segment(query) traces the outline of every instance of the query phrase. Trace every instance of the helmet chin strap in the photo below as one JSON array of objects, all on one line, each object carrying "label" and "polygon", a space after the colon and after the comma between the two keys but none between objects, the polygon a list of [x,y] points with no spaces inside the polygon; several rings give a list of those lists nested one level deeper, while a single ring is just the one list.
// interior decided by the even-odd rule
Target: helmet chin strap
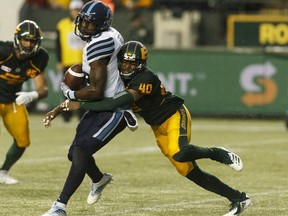
[{"label": "helmet chin strap", "polygon": [[26,56],[34,54],[38,49],[39,45],[40,44],[36,44],[33,48],[28,47],[31,49],[27,50],[23,49],[23,46],[22,46],[20,41],[17,37],[14,41],[14,45],[15,49],[18,49],[21,55],[25,55]]},{"label": "helmet chin strap", "polygon": [[20,44],[19,48],[21,56],[22,55],[29,56],[27,55],[32,55],[34,52],[35,54],[35,52],[37,49],[37,45],[33,48],[28,50],[27,48],[27,50],[23,49],[23,48]]},{"label": "helmet chin strap", "polygon": [[141,70],[143,65],[144,64],[140,63],[137,68],[136,71]]},{"label": "helmet chin strap", "polygon": [[29,54],[33,52],[33,49],[31,49],[20,46],[21,49],[20,50],[21,54]]}]

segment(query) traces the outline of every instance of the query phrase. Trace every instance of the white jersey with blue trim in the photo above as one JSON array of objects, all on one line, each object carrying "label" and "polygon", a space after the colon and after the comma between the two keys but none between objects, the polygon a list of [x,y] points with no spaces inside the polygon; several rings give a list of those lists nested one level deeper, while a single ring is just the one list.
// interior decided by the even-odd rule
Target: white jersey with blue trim
[{"label": "white jersey with blue trim", "polygon": [[124,85],[122,80],[120,76],[118,68],[117,55],[120,49],[124,43],[124,40],[120,33],[114,28],[110,27],[108,31],[105,31],[95,36],[88,42],[83,49],[83,64],[82,68],[84,72],[90,75],[90,67],[89,63],[110,56],[110,60],[107,67],[107,81],[105,86],[104,97],[112,97],[116,94],[124,90]]}]

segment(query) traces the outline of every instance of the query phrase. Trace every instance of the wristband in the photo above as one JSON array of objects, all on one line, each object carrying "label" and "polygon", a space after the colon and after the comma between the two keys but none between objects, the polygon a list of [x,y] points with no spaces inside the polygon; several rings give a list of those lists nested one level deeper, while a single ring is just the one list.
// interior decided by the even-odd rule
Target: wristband
[{"label": "wristband", "polygon": [[76,100],[75,93],[75,91],[68,91],[67,94],[68,99],[72,100]]}]

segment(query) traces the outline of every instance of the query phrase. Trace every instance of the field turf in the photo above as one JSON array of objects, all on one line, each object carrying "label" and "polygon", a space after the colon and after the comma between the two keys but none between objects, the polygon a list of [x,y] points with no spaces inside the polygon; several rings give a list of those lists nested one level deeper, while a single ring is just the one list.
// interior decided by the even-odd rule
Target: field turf
[{"label": "field turf", "polygon": [[[113,173],[114,180],[104,191],[101,199],[94,205],[86,205],[86,199],[90,189],[90,183],[87,176],[68,204],[68,216],[104,216],[108,215],[141,216],[220,216],[228,212],[230,202],[224,198],[206,191],[178,174],[167,159],[162,155],[156,144],[152,130],[141,120],[137,131],[131,132],[127,129],[119,135],[95,155],[96,160],[103,172]],[[201,168],[215,175],[231,186],[247,193],[253,199],[253,205],[241,215],[246,216],[287,216],[288,186],[288,134],[282,120],[256,120],[216,119],[194,118],[192,125],[192,143],[201,146],[222,146],[235,152],[241,157],[244,163],[244,168],[241,172],[237,172],[222,164],[207,159],[197,161]],[[76,117],[70,124],[64,124],[61,118],[55,119],[51,128],[47,129],[43,127],[43,115],[32,114],[30,118],[31,132],[31,145],[20,160],[11,170],[10,174],[21,182],[16,185],[6,185],[0,184],[0,216],[39,216],[48,210],[61,191],[63,185],[70,166],[67,156],[67,151],[72,140],[77,122]],[[0,164],[4,161],[5,154],[12,141],[1,121],[0,148]]]}]

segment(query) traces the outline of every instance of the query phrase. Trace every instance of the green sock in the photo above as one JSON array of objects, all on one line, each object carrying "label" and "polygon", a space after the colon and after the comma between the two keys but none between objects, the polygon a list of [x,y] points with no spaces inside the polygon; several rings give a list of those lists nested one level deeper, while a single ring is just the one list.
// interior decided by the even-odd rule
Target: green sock
[{"label": "green sock", "polygon": [[17,146],[16,143],[15,139],[13,143],[11,146],[8,151],[6,155],[6,158],[1,169],[1,170],[5,170],[9,171],[12,166],[16,163],[23,154],[26,148],[22,148]]},{"label": "green sock", "polygon": [[216,177],[206,172],[202,171],[199,167],[195,167],[191,172],[187,174],[187,178],[195,183],[199,186],[209,191],[217,194],[221,196],[225,197],[232,202],[233,201],[242,198],[245,194],[240,192],[240,191],[234,189],[229,186]]}]

